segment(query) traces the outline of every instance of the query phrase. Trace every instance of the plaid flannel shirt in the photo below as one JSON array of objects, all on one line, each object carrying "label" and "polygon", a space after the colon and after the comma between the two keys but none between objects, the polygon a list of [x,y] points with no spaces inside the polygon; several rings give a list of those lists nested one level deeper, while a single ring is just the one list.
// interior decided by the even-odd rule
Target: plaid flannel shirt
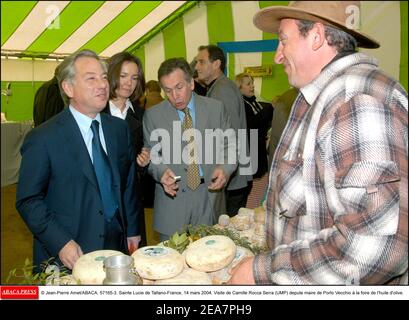
[{"label": "plaid flannel shirt", "polygon": [[301,90],[292,108],[291,114],[275,154],[270,173],[267,200],[267,215],[266,219],[267,241],[271,251],[256,257],[253,266],[256,284],[391,284],[407,282],[408,254],[408,104],[407,93],[400,84],[379,70],[375,59],[360,53],[355,53],[336,60],[323,69],[317,78]]}]

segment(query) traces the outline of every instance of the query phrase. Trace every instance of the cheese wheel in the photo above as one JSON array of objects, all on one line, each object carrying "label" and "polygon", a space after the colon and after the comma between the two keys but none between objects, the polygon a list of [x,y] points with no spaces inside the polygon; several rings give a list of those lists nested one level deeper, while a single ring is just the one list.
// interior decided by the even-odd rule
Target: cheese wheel
[{"label": "cheese wheel", "polygon": [[159,246],[146,246],[135,251],[132,255],[134,259],[134,265],[136,270],[142,278],[154,280],[171,278],[182,272],[184,266],[184,260],[181,254],[175,250],[169,247]]},{"label": "cheese wheel", "polygon": [[228,237],[220,235],[213,235],[204,237],[190,244],[186,250],[186,263],[192,268],[199,271],[210,272],[221,269],[228,265],[234,258],[236,251],[236,244]]},{"label": "cheese wheel", "polygon": [[73,267],[72,272],[73,277],[79,281],[81,285],[103,284],[106,274],[103,268],[103,263],[106,257],[119,255],[123,255],[123,253],[119,251],[109,250],[98,250],[82,255],[76,262]]},{"label": "cheese wheel", "polygon": [[142,284],[145,285],[151,285],[155,284],[155,280],[151,280],[143,278],[142,279]]},{"label": "cheese wheel", "polygon": [[71,275],[66,275],[61,277],[60,278],[60,285],[77,285],[79,284],[77,280]]},{"label": "cheese wheel", "polygon": [[250,216],[245,214],[240,214],[242,215],[237,215],[233,216],[230,220],[231,224],[233,225],[236,230],[241,231],[249,229],[251,225],[251,220]]},{"label": "cheese wheel", "polygon": [[254,209],[252,209],[241,207],[243,208],[240,208],[237,215],[245,215],[249,216],[250,220],[250,223],[254,222]]},{"label": "cheese wheel", "polygon": [[208,273],[212,280],[212,283],[218,285],[228,282],[231,277],[230,271],[240,262],[245,258],[254,256],[254,254],[249,249],[239,246],[237,246],[236,254],[233,260],[229,265],[224,268],[217,271],[212,272]]},{"label": "cheese wheel", "polygon": [[184,285],[211,285],[212,283],[211,277],[205,272],[199,271],[189,268],[183,270],[180,274],[172,278],[162,280],[158,280],[154,283],[157,284],[169,284],[173,285],[177,284]]},{"label": "cheese wheel", "polygon": [[241,231],[238,231],[239,236],[242,238],[246,238],[250,241],[254,235],[255,227],[255,225],[252,225],[249,229]]},{"label": "cheese wheel", "polygon": [[218,223],[220,226],[225,227],[229,225],[230,221],[230,217],[228,215],[224,214],[223,214],[219,216]]}]

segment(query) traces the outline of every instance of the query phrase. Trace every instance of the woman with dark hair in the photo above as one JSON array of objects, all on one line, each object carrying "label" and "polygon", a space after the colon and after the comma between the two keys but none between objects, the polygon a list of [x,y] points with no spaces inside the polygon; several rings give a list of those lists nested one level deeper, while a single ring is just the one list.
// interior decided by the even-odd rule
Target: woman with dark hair
[{"label": "woman with dark hair", "polygon": [[[127,52],[121,52],[112,56],[108,61],[108,80],[110,85],[109,92],[109,100],[107,106],[103,111],[114,116],[125,120],[128,124],[134,141],[137,166],[137,188],[136,192],[139,204],[138,205],[140,211],[139,215],[139,220],[141,240],[138,247],[146,246],[146,233],[145,226],[144,209],[141,196],[142,194],[141,182],[144,169],[149,163],[150,159],[149,154],[149,150],[143,148],[143,130],[142,126],[143,110],[137,103],[144,92],[145,86],[145,80],[142,65],[140,59]],[[128,248],[131,253],[136,248]]]}]

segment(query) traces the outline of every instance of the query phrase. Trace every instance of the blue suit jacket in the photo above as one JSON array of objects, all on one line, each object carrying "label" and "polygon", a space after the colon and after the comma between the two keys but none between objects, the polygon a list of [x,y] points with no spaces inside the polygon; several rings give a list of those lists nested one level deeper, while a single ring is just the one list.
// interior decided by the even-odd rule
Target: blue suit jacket
[{"label": "blue suit jacket", "polygon": [[[96,178],[91,160],[79,128],[68,107],[62,112],[40,126],[32,130],[27,136],[21,149],[22,159],[17,190],[16,207],[34,236],[33,259],[36,266],[51,257],[58,257],[58,253],[67,242],[72,239],[78,243],[84,253],[103,249],[104,239],[104,216]],[[124,237],[137,235],[137,215],[144,213],[138,212],[135,194],[135,160],[133,143],[127,123],[120,119],[101,113],[101,121],[107,148],[108,156],[112,168],[115,191],[119,200],[119,209],[121,222],[127,233]]]}]

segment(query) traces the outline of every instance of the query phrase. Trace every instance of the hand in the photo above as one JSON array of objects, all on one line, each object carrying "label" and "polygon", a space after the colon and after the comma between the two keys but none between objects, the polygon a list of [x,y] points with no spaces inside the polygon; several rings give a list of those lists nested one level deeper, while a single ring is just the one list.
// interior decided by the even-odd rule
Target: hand
[{"label": "hand", "polygon": [[128,250],[130,255],[135,251],[137,250],[139,246],[139,242],[141,241],[141,237],[139,234],[138,236],[128,237],[127,240]]},{"label": "hand", "polygon": [[177,184],[175,179],[175,175],[172,170],[168,168],[168,170],[167,168],[162,176],[160,181],[163,186],[166,193],[173,197],[176,196],[178,188],[178,184]]},{"label": "hand", "polygon": [[70,241],[66,243],[64,247],[60,250],[59,255],[59,257],[62,263],[68,268],[72,270],[73,267],[78,258],[83,255],[83,253],[80,247],[74,240],[70,240]]},{"label": "hand", "polygon": [[226,175],[221,167],[216,167],[212,175],[212,182],[208,187],[209,191],[210,190],[216,191],[222,189],[226,184],[228,180],[228,176]]},{"label": "hand", "polygon": [[141,152],[138,154],[136,159],[137,163],[140,167],[144,167],[148,165],[150,161],[150,150],[147,148],[142,148]]},{"label": "hand", "polygon": [[254,285],[255,283],[253,271],[253,265],[254,257],[249,257],[244,259],[236,266],[229,273],[233,275],[227,283],[229,285],[245,285],[249,284]]}]

